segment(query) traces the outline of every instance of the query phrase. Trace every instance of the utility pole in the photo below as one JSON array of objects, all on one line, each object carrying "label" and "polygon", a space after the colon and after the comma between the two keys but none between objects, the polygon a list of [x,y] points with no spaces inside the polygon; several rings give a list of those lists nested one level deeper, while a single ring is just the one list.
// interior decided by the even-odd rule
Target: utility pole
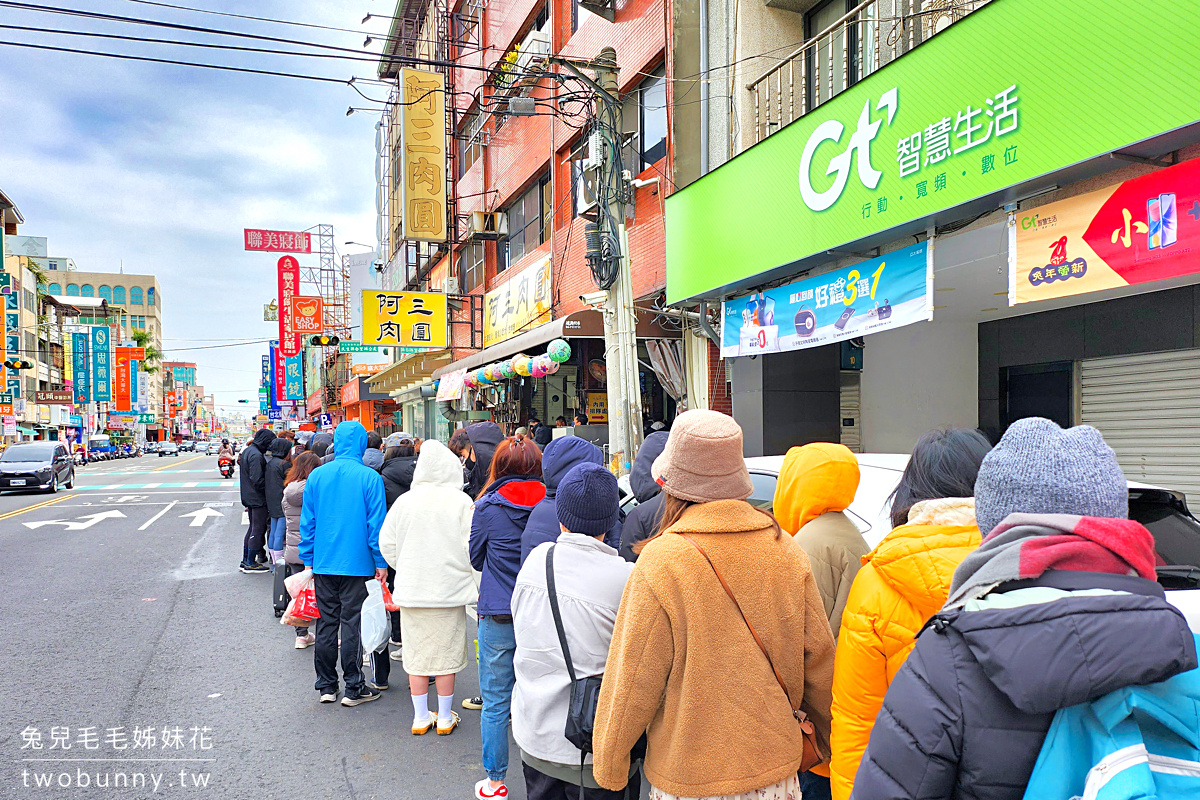
[{"label": "utility pole", "polygon": [[[603,311],[605,335],[611,469],[619,476],[630,472],[636,451],[642,440],[642,415],[636,340],[636,319],[633,301],[628,241],[625,220],[625,180],[619,168],[619,150],[623,137],[622,107],[619,99],[618,68],[615,48],[605,46],[591,65],[601,92],[597,97],[599,125],[609,124],[611,136],[603,137],[604,149],[600,180],[606,183],[607,212],[610,220],[615,220],[618,251],[616,280],[608,289]],[[604,236],[605,230],[601,224],[600,235]]]}]

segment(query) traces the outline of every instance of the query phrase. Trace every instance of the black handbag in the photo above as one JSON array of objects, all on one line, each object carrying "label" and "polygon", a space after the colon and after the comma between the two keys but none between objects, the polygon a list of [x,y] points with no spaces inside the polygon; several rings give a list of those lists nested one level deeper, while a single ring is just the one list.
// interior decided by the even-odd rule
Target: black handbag
[{"label": "black handbag", "polygon": [[570,699],[564,733],[565,738],[582,751],[580,755],[592,752],[594,727],[603,675],[597,675],[577,679],[561,618],[555,584],[553,557],[556,545],[552,545],[547,552],[546,569],[547,588],[553,617],[558,637],[571,682]]}]

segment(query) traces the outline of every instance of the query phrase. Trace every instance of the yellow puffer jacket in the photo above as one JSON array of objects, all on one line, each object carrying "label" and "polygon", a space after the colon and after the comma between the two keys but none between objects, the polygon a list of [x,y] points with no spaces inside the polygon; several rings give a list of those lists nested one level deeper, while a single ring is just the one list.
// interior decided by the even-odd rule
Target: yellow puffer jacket
[{"label": "yellow puffer jacket", "polygon": [[831,784],[833,800],[848,800],[858,768],[889,685],[915,645],[915,636],[946,601],[955,567],[980,544],[981,537],[975,521],[973,498],[947,498],[917,503],[910,511],[908,524],[895,528],[863,561],[863,566],[855,579],[843,614],[836,654],[832,707]]}]

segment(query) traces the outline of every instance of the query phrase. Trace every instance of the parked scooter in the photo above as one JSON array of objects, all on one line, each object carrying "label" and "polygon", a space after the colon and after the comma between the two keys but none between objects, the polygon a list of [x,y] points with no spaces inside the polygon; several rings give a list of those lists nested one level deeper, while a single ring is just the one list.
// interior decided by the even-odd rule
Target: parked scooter
[{"label": "parked scooter", "polygon": [[223,478],[230,478],[234,475],[235,465],[234,459],[230,456],[226,455],[219,458],[218,463],[219,471]]}]

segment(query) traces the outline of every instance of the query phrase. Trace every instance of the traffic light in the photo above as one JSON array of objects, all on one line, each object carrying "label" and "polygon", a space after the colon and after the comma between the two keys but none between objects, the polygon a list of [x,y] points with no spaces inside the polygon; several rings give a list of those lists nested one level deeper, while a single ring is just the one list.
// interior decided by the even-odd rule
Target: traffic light
[{"label": "traffic light", "polygon": [[3,362],[3,364],[7,369],[16,371],[26,369],[33,369],[35,366],[34,362],[26,359],[10,359]]},{"label": "traffic light", "polygon": [[340,341],[339,337],[332,335],[313,335],[310,340],[310,344],[314,346],[337,346]]}]

